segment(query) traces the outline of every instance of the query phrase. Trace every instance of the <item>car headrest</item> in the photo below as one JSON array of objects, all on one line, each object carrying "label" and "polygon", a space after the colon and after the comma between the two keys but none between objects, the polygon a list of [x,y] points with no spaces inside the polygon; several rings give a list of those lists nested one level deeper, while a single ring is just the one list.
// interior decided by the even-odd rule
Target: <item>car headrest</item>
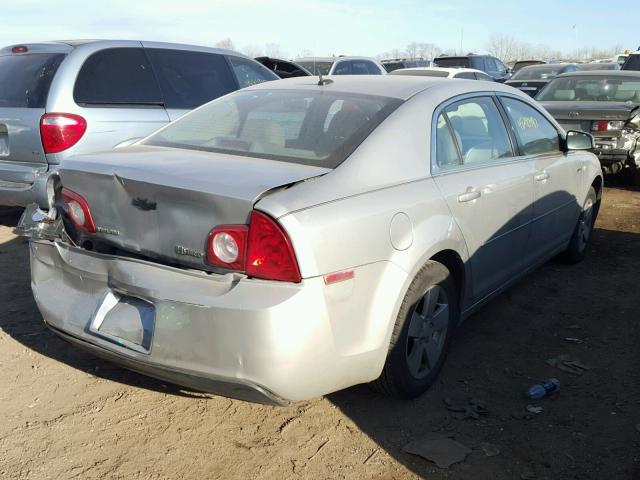
[{"label": "car headrest", "polygon": [[554,100],[563,101],[570,101],[575,99],[575,94],[574,90],[556,90],[553,95],[554,99]]}]

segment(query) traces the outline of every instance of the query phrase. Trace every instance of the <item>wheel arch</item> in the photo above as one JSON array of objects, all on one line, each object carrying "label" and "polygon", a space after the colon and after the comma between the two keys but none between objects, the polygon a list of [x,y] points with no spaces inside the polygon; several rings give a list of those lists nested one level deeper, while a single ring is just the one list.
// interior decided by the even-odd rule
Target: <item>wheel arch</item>
[{"label": "wheel arch", "polygon": [[452,277],[458,298],[457,297],[458,304],[462,307],[466,292],[466,274],[465,265],[460,255],[455,250],[449,249],[445,249],[433,255],[430,259],[438,262],[444,265],[449,271]]}]

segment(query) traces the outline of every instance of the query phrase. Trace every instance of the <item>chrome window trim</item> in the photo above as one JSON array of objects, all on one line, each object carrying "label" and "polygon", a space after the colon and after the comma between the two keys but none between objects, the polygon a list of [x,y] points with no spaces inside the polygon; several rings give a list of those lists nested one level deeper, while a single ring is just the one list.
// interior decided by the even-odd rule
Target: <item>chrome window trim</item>
[{"label": "chrome window trim", "polygon": [[560,154],[565,154],[562,151],[531,155],[519,155],[520,151],[520,144],[511,144],[517,155],[512,157],[484,162],[441,169],[437,164],[436,151],[437,119],[442,112],[450,105],[457,102],[479,97],[492,97],[501,107],[497,107],[505,124],[510,141],[517,141],[517,137],[512,137],[513,125],[509,118],[505,118],[502,114],[501,108],[504,109],[499,97],[507,97],[525,103],[533,108],[551,123],[558,132],[559,137],[563,137],[563,131],[555,120],[546,111],[542,111],[531,102],[517,95],[512,94],[508,92],[486,91],[479,91],[462,94],[452,97],[438,105],[434,110],[431,121],[430,169],[431,176],[434,177],[495,166],[503,165],[527,161],[532,158]]},{"label": "chrome window trim", "polygon": [[[487,97],[497,101],[496,92],[490,91],[479,91],[462,94],[452,97],[440,104],[434,111],[431,121],[431,143],[430,162],[431,176],[433,177],[441,175],[482,168],[489,166],[511,163],[520,160],[525,157],[508,157],[504,159],[471,164],[447,168],[442,168],[438,166],[436,156],[436,150],[437,120],[441,113],[449,106],[458,102],[480,97]],[[505,124],[505,127],[508,138],[514,152],[517,151],[517,145],[513,145],[509,129],[509,125]],[[505,121],[498,105],[496,105],[500,118]]]}]

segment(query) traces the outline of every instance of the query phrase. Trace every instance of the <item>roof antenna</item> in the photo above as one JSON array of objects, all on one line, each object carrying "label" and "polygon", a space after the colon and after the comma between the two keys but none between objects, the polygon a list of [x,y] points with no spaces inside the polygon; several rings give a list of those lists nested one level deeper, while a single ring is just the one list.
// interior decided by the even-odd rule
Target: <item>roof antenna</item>
[{"label": "roof antenna", "polygon": [[333,80],[329,79],[324,79],[321,71],[319,70],[318,72],[319,80],[317,85],[320,86],[328,85],[329,84],[333,83]]}]

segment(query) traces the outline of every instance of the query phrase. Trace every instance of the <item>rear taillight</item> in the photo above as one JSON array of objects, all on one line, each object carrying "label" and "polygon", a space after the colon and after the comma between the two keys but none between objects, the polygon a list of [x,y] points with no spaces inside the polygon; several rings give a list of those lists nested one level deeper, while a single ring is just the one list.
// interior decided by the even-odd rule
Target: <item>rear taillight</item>
[{"label": "rear taillight", "polygon": [[91,214],[89,206],[85,198],[73,191],[62,187],[61,194],[65,210],[69,218],[76,227],[90,233],[96,233],[96,227]]},{"label": "rear taillight", "polygon": [[245,225],[225,225],[216,227],[209,235],[207,247],[207,259],[210,264],[217,266],[238,270],[245,270],[245,265],[246,247],[248,227]]},{"label": "rear taillight", "polygon": [[85,133],[87,126],[86,120],[82,117],[78,115],[62,113],[47,113],[41,117],[40,126],[40,130],[42,142],[45,153],[55,153],[63,151],[71,147],[77,143]]},{"label": "rear taillight", "polygon": [[28,53],[28,47],[23,45],[19,45],[12,47],[11,52],[15,54],[16,53]]},{"label": "rear taillight", "polygon": [[288,236],[276,222],[266,215],[254,210],[251,214],[248,243],[246,269],[247,276],[259,278],[295,282],[300,282],[301,278],[294,251]]},{"label": "rear taillight", "polygon": [[249,225],[227,225],[219,226],[212,230],[208,238],[206,253],[208,263],[212,265],[246,272],[247,276],[263,279],[293,282],[301,282],[301,277],[292,245],[286,232],[270,217],[258,211],[252,211]]},{"label": "rear taillight", "polygon": [[593,122],[592,127],[592,132],[603,132],[615,130],[622,130],[625,125],[625,121],[616,121],[602,120]]}]

